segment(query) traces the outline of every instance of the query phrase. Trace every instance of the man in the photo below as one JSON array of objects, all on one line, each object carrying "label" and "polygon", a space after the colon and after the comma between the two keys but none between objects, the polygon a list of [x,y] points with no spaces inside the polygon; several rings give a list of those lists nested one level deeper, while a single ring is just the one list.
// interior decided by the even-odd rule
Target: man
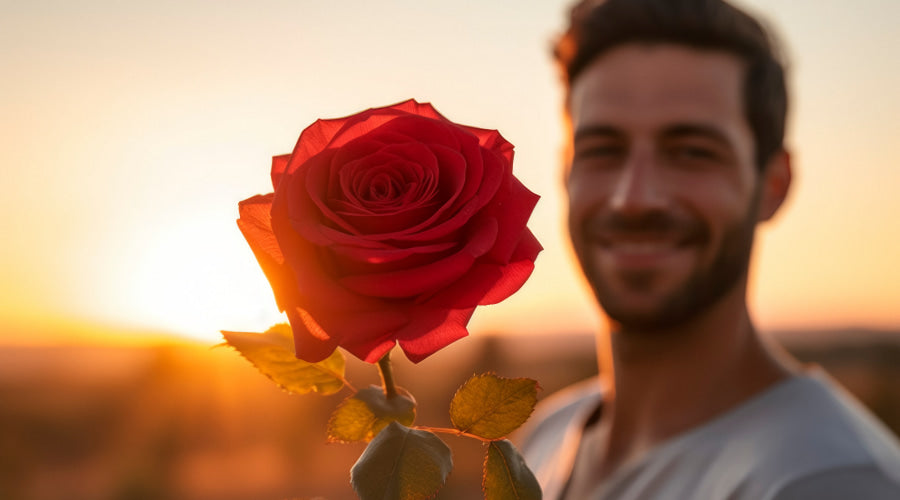
[{"label": "man", "polygon": [[756,225],[773,217],[787,195],[791,180],[790,157],[782,145],[787,101],[782,65],[770,37],[756,20],[721,0],[603,0],[584,2],[573,10],[572,24],[555,51],[567,80],[567,110],[571,126],[571,161],[567,173],[570,237],[581,267],[609,321],[610,333],[597,336],[602,377],[555,397],[537,418],[521,449],[549,499],[900,499],[900,449],[892,435],[818,369],[803,367],[759,338],[746,305],[748,265]]}]

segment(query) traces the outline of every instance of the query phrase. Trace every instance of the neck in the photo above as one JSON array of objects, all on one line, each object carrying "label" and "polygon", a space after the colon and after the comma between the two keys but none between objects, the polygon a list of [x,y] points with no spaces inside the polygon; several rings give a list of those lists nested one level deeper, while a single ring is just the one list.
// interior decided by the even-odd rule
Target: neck
[{"label": "neck", "polygon": [[745,299],[745,283],[741,283],[706,311],[690,321],[662,331],[646,332],[634,331],[612,324],[609,334],[598,339],[599,358],[613,368],[605,373],[606,382],[611,389],[610,397],[605,402],[602,417],[595,429],[604,435],[606,462],[610,468],[640,454],[659,442],[703,423],[732,408],[787,376],[791,371],[758,336],[747,311]]}]

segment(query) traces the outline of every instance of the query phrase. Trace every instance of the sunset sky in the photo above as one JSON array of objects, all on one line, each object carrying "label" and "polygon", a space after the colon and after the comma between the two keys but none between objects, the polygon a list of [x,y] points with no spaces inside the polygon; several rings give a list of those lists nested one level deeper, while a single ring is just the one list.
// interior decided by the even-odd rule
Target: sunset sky
[{"label": "sunset sky", "polygon": [[[499,131],[516,146],[515,172],[542,199],[530,224],[545,247],[532,279],[514,299],[477,312],[470,329],[532,333],[594,330],[598,318],[572,264],[564,232],[561,175],[561,93],[547,48],[562,27],[569,1],[273,0],[240,3],[187,0],[146,2],[35,0],[27,2],[0,2],[0,210],[0,342],[61,341],[92,331],[162,331],[215,343],[220,329],[261,330],[281,320],[267,283],[235,224],[238,200],[270,191],[270,156],[290,152],[301,130],[319,117],[337,117],[411,98],[432,102],[448,119]],[[791,62],[793,107],[788,138],[795,164],[795,187],[783,212],[761,232],[752,287],[753,312],[763,330],[852,326],[900,329],[900,196],[900,36],[894,25],[900,14],[897,0],[743,0],[740,4],[766,17],[782,36]]]}]

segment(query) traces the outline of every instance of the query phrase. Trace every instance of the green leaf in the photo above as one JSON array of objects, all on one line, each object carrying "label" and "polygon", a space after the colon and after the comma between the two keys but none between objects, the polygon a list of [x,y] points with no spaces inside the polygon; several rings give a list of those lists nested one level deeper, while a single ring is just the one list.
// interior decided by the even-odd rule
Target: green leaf
[{"label": "green leaf", "polygon": [[537,382],[531,379],[520,378],[515,379],[500,377],[490,373],[472,376],[455,394],[450,406],[451,421],[457,429],[490,440],[503,438],[523,424],[533,412],[537,397]]},{"label": "green leaf", "polygon": [[290,324],[277,324],[263,333],[232,332],[222,331],[227,344],[235,349],[261,372],[285,390],[292,393],[302,394],[316,392],[326,395],[340,391],[344,384],[343,380],[345,365],[343,354],[337,350],[326,359],[316,363],[310,363],[296,358]]},{"label": "green leaf", "polygon": [[444,483],[452,467],[451,453],[447,445],[431,432],[411,429],[396,422],[392,422],[372,440],[351,470],[351,484],[361,500],[416,500],[433,498]]},{"label": "green leaf", "polygon": [[334,442],[344,442],[369,441],[391,422],[396,421],[406,426],[411,426],[415,420],[416,412],[416,403],[412,396],[404,391],[393,398],[387,399],[381,387],[373,386],[362,390],[345,400],[341,404],[332,415],[328,425],[328,440]]},{"label": "green leaf", "polygon": [[516,448],[508,440],[496,440],[489,443],[484,463],[483,488],[485,500],[540,500],[542,496],[541,488],[532,472],[527,466]]}]

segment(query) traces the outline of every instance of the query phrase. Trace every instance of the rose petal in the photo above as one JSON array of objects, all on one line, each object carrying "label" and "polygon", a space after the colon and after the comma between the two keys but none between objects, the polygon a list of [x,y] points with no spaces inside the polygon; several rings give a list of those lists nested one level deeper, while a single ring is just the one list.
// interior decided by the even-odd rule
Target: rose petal
[{"label": "rose petal", "polygon": [[[434,209],[423,209],[421,213],[427,213],[428,217],[400,230],[380,233],[374,230],[365,235],[359,228],[361,223],[352,217],[343,217],[340,221],[352,227],[349,231],[320,224],[313,228],[304,229],[304,235],[314,235],[314,240],[321,244],[335,243],[339,244],[360,245],[359,237],[364,235],[367,241],[403,241],[407,239],[418,242],[442,238],[463,226],[484,202],[477,200],[454,212],[453,203],[458,197],[466,182],[467,168],[465,160],[459,153],[435,147],[433,151],[438,158],[440,164],[441,176],[439,188],[441,192],[435,201],[436,205]],[[420,215],[420,211],[407,215],[411,221]],[[325,217],[332,216],[326,213]]]},{"label": "rose petal", "polygon": [[263,253],[267,259],[278,265],[283,265],[284,259],[271,228],[271,208],[274,192],[266,195],[257,195],[242,201],[238,205],[240,215],[237,222],[251,246]]},{"label": "rose petal", "polygon": [[[369,155],[338,165],[335,157],[332,161],[332,172],[337,171],[337,185],[329,187],[329,200],[322,200],[335,210],[335,203],[343,203],[345,209],[361,213],[369,213],[374,209],[388,207],[402,207],[401,203],[428,202],[437,190],[439,174],[437,160],[431,150],[423,145],[405,144],[392,147],[386,147]],[[380,179],[389,180],[395,188],[392,197],[372,197],[373,190]]]},{"label": "rose petal", "polygon": [[428,117],[408,115],[397,119],[384,126],[376,135],[380,138],[384,132],[387,141],[400,143],[409,142],[417,142],[430,145],[442,145],[455,150],[460,150],[459,140],[461,136],[466,136],[474,139],[477,145],[477,137],[458,127],[445,121],[433,119]]},{"label": "rose petal", "polygon": [[[336,239],[354,241],[358,238],[370,241],[380,241],[386,239],[384,235],[390,235],[396,238],[402,232],[408,232],[409,227],[419,225],[434,212],[434,207],[430,205],[423,206],[410,206],[405,209],[390,213],[365,215],[340,213],[344,221],[357,228],[364,228],[372,233],[359,236],[351,235],[349,239],[340,236]],[[333,234],[324,228],[320,228],[320,235]]]},{"label": "rose petal", "polygon": [[540,197],[528,189],[514,177],[509,176],[504,185],[489,205],[481,212],[486,216],[496,217],[501,231],[496,244],[487,257],[499,263],[504,263],[508,262],[519,241],[526,227],[529,218]]},{"label": "rose petal", "polygon": [[327,148],[337,133],[345,126],[346,118],[339,119],[319,119],[302,131],[290,158],[287,167],[284,172],[292,175],[296,169],[307,161],[312,157],[317,155]]},{"label": "rose petal", "polygon": [[521,240],[513,254],[508,265],[503,268],[502,277],[480,301],[478,305],[486,305],[499,303],[518,291],[528,279],[533,271],[537,256],[543,248],[530,230],[525,230]]},{"label": "rose petal", "polygon": [[271,222],[271,206],[274,195],[270,193],[266,195],[258,195],[239,202],[239,209],[240,217],[237,221],[238,226],[249,245],[271,285],[279,310],[283,311],[296,301],[296,292],[291,270],[285,263],[284,258],[272,229]]},{"label": "rose petal", "polygon": [[371,133],[375,130],[398,118],[408,116],[404,111],[395,108],[391,109],[382,109],[374,108],[359,114],[348,117],[331,138],[328,144],[329,147],[338,148],[357,138]]},{"label": "rose petal", "polygon": [[[370,213],[372,209],[395,206],[402,208],[406,204],[428,202],[437,191],[439,173],[437,159],[431,150],[423,146],[406,145],[404,148],[385,148],[375,153],[339,166],[332,165],[332,170],[339,170],[339,190],[331,189],[330,200],[323,200],[333,209],[334,203],[343,201],[347,209],[355,208],[358,213]],[[372,196],[372,192],[379,179],[391,181],[395,187],[393,195],[387,198]]]},{"label": "rose petal", "polygon": [[445,220],[416,233],[414,237],[416,241],[428,241],[442,237],[463,226],[480,210],[490,202],[501,185],[505,177],[509,176],[509,165],[505,165],[501,157],[479,150],[477,155],[478,161],[473,161],[472,157],[466,155],[467,162],[467,174],[472,174],[472,164],[482,165],[483,169],[477,169],[483,174],[477,176],[478,183],[474,184],[474,179],[467,178],[465,186],[454,204],[452,215]]},{"label": "rose petal", "polygon": [[542,248],[531,232],[526,228],[508,264],[500,265],[484,257],[477,262],[466,275],[426,300],[431,305],[437,307],[472,307],[498,303],[512,295],[524,285],[534,268],[534,261]]},{"label": "rose petal", "polygon": [[327,190],[328,176],[328,162],[334,151],[328,151],[312,159],[292,174],[285,176],[284,180],[276,191],[276,200],[282,199],[286,211],[289,216],[290,224],[296,232],[312,243],[323,245],[331,243],[330,239],[321,233],[326,223],[332,226],[338,226],[342,232],[352,232],[353,228],[332,212],[324,202],[319,201]]},{"label": "rose petal", "polygon": [[[431,310],[425,309],[417,310],[416,320],[410,327],[398,333],[398,343],[408,358],[416,364],[451,343],[468,335],[466,325],[474,312],[474,308],[448,310],[442,314],[439,310]],[[437,318],[439,323],[429,327]]]},{"label": "rose petal", "polygon": [[451,242],[445,242],[405,248],[388,247],[383,249],[342,246],[334,246],[329,248],[334,257],[336,266],[345,271],[345,275],[377,273],[418,267],[442,258],[450,253],[458,244]]},{"label": "rose petal", "polygon": [[329,357],[338,346],[338,340],[325,335],[320,331],[315,334],[308,329],[302,314],[302,309],[296,308],[292,308],[287,311],[288,318],[291,325],[295,346],[295,357],[311,363],[315,363],[323,360]]},{"label": "rose petal", "polygon": [[484,182],[481,176],[486,175],[487,171],[483,163],[482,149],[478,141],[478,137],[464,129],[448,123],[443,123],[427,120],[410,120],[397,120],[392,126],[392,130],[407,134],[411,139],[424,141],[430,144],[442,144],[459,153],[465,161],[465,183],[462,188],[454,197],[447,200],[451,212],[458,210],[462,204],[466,203],[475,196],[476,192],[492,192],[500,182]]},{"label": "rose petal", "polygon": [[376,310],[383,304],[376,299],[363,297],[349,291],[337,284],[329,273],[328,254],[321,252],[319,247],[293,230],[292,220],[288,219],[287,206],[289,192],[285,189],[286,183],[282,183],[272,200],[271,221],[273,230],[286,262],[293,272],[294,286],[303,298],[301,306],[310,311],[314,309],[307,304],[312,301],[318,304],[332,304],[347,308],[348,311],[365,310]]},{"label": "rose petal", "polygon": [[276,190],[288,166],[291,156],[289,153],[284,155],[274,156],[272,159],[271,177],[273,185]]},{"label": "rose petal", "polygon": [[314,156],[320,153],[329,147],[338,147],[398,117],[414,114],[440,120],[445,120],[429,103],[419,103],[411,99],[390,106],[379,108],[371,108],[357,114],[335,119],[319,119],[302,131],[291,155],[285,173],[292,173],[301,165]]},{"label": "rose petal", "polygon": [[394,337],[394,331],[390,333],[373,339],[372,338],[360,337],[357,339],[348,339],[343,343],[342,347],[355,356],[364,361],[370,363],[376,363],[396,345],[396,341]]},{"label": "rose petal", "polygon": [[497,130],[483,129],[467,126],[461,127],[478,137],[479,143],[484,149],[492,151],[499,154],[511,165],[513,162],[514,150],[514,146],[503,138]]},{"label": "rose petal", "polygon": [[472,266],[477,258],[489,251],[495,240],[498,231],[495,219],[484,219],[479,226],[473,228],[471,238],[459,252],[423,266],[414,268],[374,274],[347,276],[338,280],[344,287],[365,296],[387,298],[408,298],[425,293],[432,293],[451,284],[465,274]]}]

